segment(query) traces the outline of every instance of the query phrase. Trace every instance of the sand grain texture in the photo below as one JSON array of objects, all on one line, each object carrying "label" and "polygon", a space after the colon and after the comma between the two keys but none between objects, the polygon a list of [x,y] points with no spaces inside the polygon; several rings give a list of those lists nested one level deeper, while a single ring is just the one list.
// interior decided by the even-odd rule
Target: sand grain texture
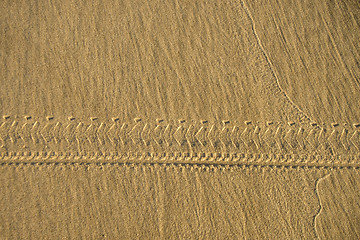
[{"label": "sand grain texture", "polygon": [[116,1],[0,1],[0,145],[0,239],[318,239],[360,239],[360,211],[358,190],[360,182],[360,5],[358,1],[291,1],[279,0],[235,1],[226,0]]}]

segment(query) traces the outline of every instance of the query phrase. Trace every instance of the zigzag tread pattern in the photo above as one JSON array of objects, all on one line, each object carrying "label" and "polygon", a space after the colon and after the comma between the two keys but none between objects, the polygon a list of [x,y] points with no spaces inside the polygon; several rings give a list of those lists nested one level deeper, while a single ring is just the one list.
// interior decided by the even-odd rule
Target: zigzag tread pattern
[{"label": "zigzag tread pattern", "polygon": [[344,156],[328,156],[300,154],[240,154],[236,153],[232,154],[208,153],[172,153],[168,154],[164,153],[159,154],[155,153],[128,153],[120,154],[117,152],[89,152],[85,153],[77,152],[70,153],[56,152],[32,152],[10,153],[8,152],[0,154],[0,166],[15,165],[15,166],[34,165],[36,166],[47,165],[61,166],[66,165],[96,165],[101,166],[110,165],[137,164],[189,166],[205,166],[224,167],[231,166],[254,167],[261,167],[300,168],[319,168],[323,169],[332,168],[360,169],[360,155]]},{"label": "zigzag tread pattern", "polygon": [[67,121],[56,121],[52,118],[43,121],[39,120],[33,120],[30,116],[23,119],[13,119],[4,116],[4,120],[0,124],[0,153],[15,152],[111,152],[126,153],[131,152],[172,153],[176,152],[205,153],[283,154],[342,155],[357,155],[360,151],[360,124],[346,125],[334,124],[328,127],[320,127],[316,125],[305,126],[294,123],[253,123],[249,121],[241,124],[224,121],[217,123],[211,123],[207,121],[186,121],[182,120],[169,122],[161,120],[145,122],[138,118],[130,122],[122,122],[117,119],[110,121],[99,121],[96,117],[87,122],[71,118]]}]

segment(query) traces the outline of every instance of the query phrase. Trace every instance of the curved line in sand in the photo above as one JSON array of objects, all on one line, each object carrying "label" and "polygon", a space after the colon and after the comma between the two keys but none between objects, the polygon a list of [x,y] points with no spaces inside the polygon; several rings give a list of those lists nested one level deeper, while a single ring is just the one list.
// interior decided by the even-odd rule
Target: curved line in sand
[{"label": "curved line in sand", "polygon": [[255,28],[255,23],[253,18],[249,10],[243,0],[240,0],[240,3],[242,7],[243,7],[251,22],[253,32],[257,41],[257,43],[269,65],[270,70],[277,83],[277,86],[279,89],[283,94],[286,100],[287,101],[305,118],[312,123],[316,123],[317,127],[319,125],[312,119],[303,111],[302,111],[300,107],[291,100],[287,94],[283,89],[280,84],[279,80],[275,72],[272,67],[273,65],[268,56],[264,48],[261,43],[260,39],[257,34]]},{"label": "curved line in sand", "polygon": [[320,206],[317,212],[314,216],[313,223],[315,234],[317,239],[320,239],[317,232],[317,219],[321,214],[323,209],[322,202],[320,196],[318,192],[318,188],[320,183],[321,182],[325,179],[331,175],[329,174],[325,175],[325,176],[318,179],[315,184],[315,193],[318,198],[319,204]]}]

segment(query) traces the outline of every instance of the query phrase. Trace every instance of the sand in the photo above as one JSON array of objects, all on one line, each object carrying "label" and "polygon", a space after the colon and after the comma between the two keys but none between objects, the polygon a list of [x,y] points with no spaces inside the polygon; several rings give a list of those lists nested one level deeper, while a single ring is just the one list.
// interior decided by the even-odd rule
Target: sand
[{"label": "sand", "polygon": [[0,11],[0,239],[299,239],[360,239],[360,174],[360,4],[356,1],[319,2],[311,1],[232,1],[228,0],[114,1],[2,1]]}]

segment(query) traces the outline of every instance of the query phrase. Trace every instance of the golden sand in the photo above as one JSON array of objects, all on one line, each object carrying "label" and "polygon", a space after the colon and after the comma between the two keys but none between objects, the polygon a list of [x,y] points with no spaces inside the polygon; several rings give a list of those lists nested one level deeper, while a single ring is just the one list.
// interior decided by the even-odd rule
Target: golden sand
[{"label": "golden sand", "polygon": [[328,239],[360,239],[360,66],[360,5],[358,1],[266,1],[194,0],[50,1],[2,1],[0,9],[0,174],[0,239]]}]

